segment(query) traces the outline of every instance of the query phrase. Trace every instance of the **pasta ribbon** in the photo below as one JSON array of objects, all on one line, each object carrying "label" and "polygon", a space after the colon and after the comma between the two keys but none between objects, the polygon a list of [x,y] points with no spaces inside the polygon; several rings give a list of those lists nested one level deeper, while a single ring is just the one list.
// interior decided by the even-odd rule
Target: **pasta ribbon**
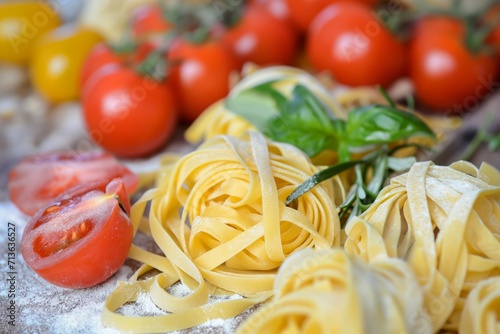
[{"label": "pasta ribbon", "polygon": [[500,333],[500,276],[483,281],[477,284],[475,288],[471,291],[466,299],[460,322],[460,326],[459,330],[461,334],[491,334]]},{"label": "pasta ribbon", "polygon": [[275,280],[273,300],[255,312],[238,330],[238,334],[263,333],[302,333],[306,334],[327,333],[372,334],[379,333],[389,334],[404,333],[431,333],[432,329],[427,315],[423,309],[423,292],[410,267],[403,260],[387,258],[367,264],[338,248],[316,251],[310,249],[302,250],[289,257],[282,265]]},{"label": "pasta ribbon", "polygon": [[256,130],[251,123],[250,123],[242,117],[228,110],[224,104],[224,100],[220,100],[209,107],[197,118],[185,132],[184,136],[187,142],[192,144],[196,144],[206,139],[212,138],[219,135],[227,135],[239,137],[249,130]]},{"label": "pasta ribbon", "polygon": [[[106,301],[103,320],[106,325],[138,332],[155,332],[192,327],[212,318],[226,318],[235,316],[246,308],[270,297],[277,270],[286,258],[304,248],[328,248],[340,245],[340,224],[335,205],[336,193],[341,184],[339,179],[322,183],[296,201],[292,207],[284,205],[286,198],[295,188],[319,170],[302,152],[291,145],[268,142],[261,133],[251,132],[241,138],[229,136],[217,136],[204,143],[195,151],[181,158],[159,179],[157,188],[148,191],[132,208],[132,220],[135,230],[143,229],[150,233],[163,254],[153,254],[133,245],[129,257],[145,263],[130,282],[120,284]],[[172,313],[161,318],[153,317],[126,317],[115,312],[125,303],[134,301],[140,292],[147,292],[158,307]],[[242,300],[228,301],[215,305],[207,304],[210,286],[250,298]],[[168,294],[166,289],[179,280],[193,291],[189,296],[179,298]],[[151,205],[148,226],[143,228],[140,223],[147,203]],[[145,281],[138,278],[153,268],[161,273]],[[177,324],[178,315],[189,311],[189,319]]]},{"label": "pasta ribbon", "polygon": [[425,308],[430,317],[435,332],[443,329],[457,331],[465,299],[469,293],[480,281],[500,274],[500,172],[485,163],[479,169],[467,162],[459,162],[448,167],[436,166],[429,162],[421,162],[413,165],[409,172],[392,179],[391,184],[384,188],[373,205],[360,217],[349,222],[346,228],[347,239],[345,243],[346,251],[369,262],[389,257],[405,259],[413,269],[425,293]]}]

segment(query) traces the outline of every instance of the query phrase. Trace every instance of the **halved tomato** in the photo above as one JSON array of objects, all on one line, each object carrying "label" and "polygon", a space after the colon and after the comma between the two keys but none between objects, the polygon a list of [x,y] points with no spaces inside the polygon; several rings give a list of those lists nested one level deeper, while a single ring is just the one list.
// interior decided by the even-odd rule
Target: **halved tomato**
[{"label": "halved tomato", "polygon": [[40,209],[29,221],[23,233],[21,241],[21,249],[23,257],[28,265],[39,275],[50,283],[63,287],[76,289],[90,287],[105,281],[117,271],[126,259],[133,239],[133,229],[128,212],[130,204],[123,181],[119,178],[107,183],[93,183],[76,187],[61,196],[54,202]]},{"label": "halved tomato", "polygon": [[132,194],[138,187],[138,177],[109,154],[98,152],[77,153],[73,152],[57,152],[55,153],[46,153],[27,157],[23,159],[10,171],[8,185],[11,201],[23,212],[28,215],[32,215],[43,206],[74,186],[91,182],[108,182],[112,179],[118,177],[122,178],[128,193]]}]

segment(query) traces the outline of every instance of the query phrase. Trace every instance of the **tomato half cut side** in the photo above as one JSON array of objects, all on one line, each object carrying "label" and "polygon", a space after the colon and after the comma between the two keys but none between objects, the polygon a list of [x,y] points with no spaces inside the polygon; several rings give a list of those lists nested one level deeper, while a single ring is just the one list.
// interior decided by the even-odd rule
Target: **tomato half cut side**
[{"label": "tomato half cut side", "polygon": [[112,155],[100,152],[72,153],[74,152],[57,152],[53,153],[46,153],[27,157],[23,159],[10,171],[8,186],[11,200],[24,214],[33,215],[43,206],[74,186],[91,182],[108,182],[114,178],[121,177],[129,194],[133,193],[138,188],[138,177],[126,167],[118,162]]},{"label": "tomato half cut side", "polygon": [[124,184],[121,179],[113,179],[109,184],[97,183],[76,187],[41,209],[30,219],[23,233],[21,240],[21,249],[23,257],[30,268],[47,281],[58,286],[75,289],[91,287],[105,281],[117,271],[126,259],[133,239],[133,229],[128,212],[130,204]]}]

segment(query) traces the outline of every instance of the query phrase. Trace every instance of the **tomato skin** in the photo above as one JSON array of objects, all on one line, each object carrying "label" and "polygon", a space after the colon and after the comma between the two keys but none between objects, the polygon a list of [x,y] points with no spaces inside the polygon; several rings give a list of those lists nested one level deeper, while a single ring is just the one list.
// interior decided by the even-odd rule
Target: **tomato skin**
[{"label": "tomato skin", "polygon": [[94,73],[104,66],[111,64],[119,65],[122,63],[122,59],[119,55],[114,53],[110,47],[105,43],[100,43],[95,45],[89,54],[84,63],[81,70],[80,87],[82,90],[86,83]]},{"label": "tomato skin", "polygon": [[150,78],[141,76],[133,70],[123,67],[119,67],[105,72],[90,84],[86,86],[82,102],[84,119],[90,136],[95,142],[106,150],[120,157],[131,158],[143,157],[154,153],[163,147],[173,134],[176,124],[178,115],[176,102],[168,84],[164,82],[159,83]]},{"label": "tomato skin", "polygon": [[410,47],[410,77],[413,82],[417,98],[424,106],[433,110],[449,113],[462,113],[472,108],[481,100],[491,93],[497,77],[498,65],[494,57],[483,53],[474,54],[469,51],[464,43],[465,33],[465,27],[460,21],[451,18],[435,16],[422,19],[417,26]]},{"label": "tomato skin", "polygon": [[39,210],[28,222],[21,239],[21,252],[27,264],[39,275],[50,283],[66,288],[78,289],[90,287],[105,281],[117,271],[126,259],[133,239],[133,228],[128,214],[121,209],[119,200],[123,203],[123,207],[131,207],[123,182],[119,179],[114,179],[108,184],[104,183],[90,184],[74,188],[51,203]]},{"label": "tomato skin", "polygon": [[37,41],[42,35],[51,30],[60,26],[61,20],[54,9],[41,1],[24,1],[18,2],[4,3],[0,4],[0,61],[21,65],[27,65],[31,59],[34,47]]},{"label": "tomato skin", "polygon": [[228,29],[222,38],[222,42],[235,53],[242,63],[251,62],[261,65],[277,65],[281,64],[290,65],[294,60],[297,52],[298,44],[298,37],[294,29],[285,22],[277,18],[259,6],[249,6],[244,9],[243,17],[235,26]]},{"label": "tomato skin", "polygon": [[487,39],[488,44],[493,47],[497,56],[497,61],[500,65],[500,5],[496,5],[491,8],[485,15],[485,20],[487,24],[495,24],[494,28],[491,32]]},{"label": "tomato skin", "polygon": [[330,71],[338,82],[351,86],[372,85],[379,85],[386,87],[405,74],[406,68],[406,59],[407,51],[405,45],[389,32],[373,15],[369,7],[361,4],[347,2],[335,4],[328,7],[318,15],[312,23],[308,32],[307,41],[307,54],[314,68],[318,71]]},{"label": "tomato skin", "polygon": [[31,65],[31,78],[34,85],[39,92],[49,101],[55,103],[65,102],[75,100],[79,97],[79,93],[81,69],[87,56],[95,45],[103,40],[101,36],[95,31],[74,26],[63,26],[48,33],[41,38],[37,44]]},{"label": "tomato skin", "polygon": [[10,170],[8,186],[11,201],[24,213],[28,215],[33,215],[43,206],[52,201],[71,188],[79,184],[100,181],[108,181],[119,176],[123,179],[128,193],[133,194],[136,190],[139,182],[138,177],[109,154],[98,152],[75,153],[71,152],[51,152],[26,157],[19,162]]},{"label": "tomato skin", "polygon": [[210,41],[202,44],[195,44],[182,40],[178,40],[172,47],[167,57],[172,65],[169,75],[180,105],[180,115],[181,119],[187,122],[192,122],[207,108],[212,104],[226,96],[229,92],[230,88],[229,81],[231,73],[239,69],[238,61],[232,52],[219,43]]},{"label": "tomato skin", "polygon": [[102,68],[106,66],[110,67],[111,66],[118,67],[122,66],[131,67],[137,67],[141,62],[145,60],[150,53],[155,49],[155,44],[146,42],[138,45],[133,49],[118,53],[105,43],[100,43],[94,46],[90,52],[82,66],[80,82],[80,88],[82,92],[86,84],[94,74],[98,72]]},{"label": "tomato skin", "polygon": [[[302,31],[307,31],[310,25],[317,15],[324,9],[330,5],[341,2],[345,1],[347,0],[286,0],[290,14],[291,18],[298,28]],[[348,2],[360,3],[368,5],[372,7],[379,1],[377,0],[351,0]]]},{"label": "tomato skin", "polygon": [[281,20],[294,27],[294,23],[292,21],[290,13],[287,2],[287,0],[250,0],[249,2],[252,6],[256,6],[266,11],[275,17]]},{"label": "tomato skin", "polygon": [[172,28],[172,24],[166,20],[163,16],[162,9],[158,4],[149,4],[147,5],[143,5],[135,9],[132,15],[132,36],[135,38],[146,38],[152,35],[168,31]]}]

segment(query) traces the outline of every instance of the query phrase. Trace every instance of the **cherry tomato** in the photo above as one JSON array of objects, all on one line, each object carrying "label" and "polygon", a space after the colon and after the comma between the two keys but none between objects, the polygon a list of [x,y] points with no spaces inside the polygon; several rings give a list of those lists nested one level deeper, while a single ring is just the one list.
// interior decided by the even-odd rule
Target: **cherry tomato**
[{"label": "cherry tomato", "polygon": [[118,66],[123,62],[122,58],[118,54],[114,52],[108,44],[104,43],[100,43],[95,45],[89,54],[84,63],[81,70],[80,85],[80,89],[82,90],[86,83],[94,73],[104,66],[111,64]]},{"label": "cherry tomato", "polygon": [[229,81],[231,73],[238,70],[238,61],[231,51],[227,49],[219,43],[215,42],[207,42],[200,44],[191,43],[183,40],[179,40],[172,47],[169,53],[168,58],[172,66],[170,70],[170,76],[176,95],[179,100],[180,108],[180,116],[184,121],[191,122],[195,119],[208,107],[228,94],[230,88]]},{"label": "cherry tomato", "polygon": [[491,93],[496,81],[497,65],[494,57],[480,51],[474,53],[468,49],[465,43],[465,25],[459,20],[447,17],[435,16],[428,16],[417,23],[410,47],[410,76],[413,82],[418,100],[424,105],[431,109],[445,111],[449,113],[461,113],[476,106],[481,100]]},{"label": "cherry tomato", "polygon": [[133,239],[133,229],[127,209],[130,205],[123,182],[119,179],[115,179],[108,183],[88,184],[72,189],[36,213],[28,222],[21,239],[21,252],[26,262],[36,273],[49,282],[62,287],[75,289],[90,287],[105,281],[117,271],[126,259]]},{"label": "cherry tomato", "polygon": [[103,67],[112,65],[117,66],[125,66],[133,68],[139,66],[154,49],[154,45],[146,42],[135,46],[128,50],[115,50],[106,43],[100,43],[94,46],[85,61],[81,70],[80,87],[82,91],[85,85],[90,78]]},{"label": "cherry tomato", "polygon": [[500,5],[496,5],[489,10],[485,16],[486,24],[492,24],[495,26],[492,31],[488,37],[487,41],[489,45],[493,46],[494,49],[497,55],[497,60],[500,65]]},{"label": "cherry tomato", "polygon": [[0,61],[22,65],[28,64],[33,52],[34,46],[39,38],[47,32],[57,27],[61,24],[61,20],[54,9],[43,1],[24,1],[22,2],[9,2],[0,4]]},{"label": "cherry tomato", "polygon": [[294,29],[287,23],[277,18],[261,7],[252,5],[245,8],[241,20],[233,27],[229,28],[222,38],[223,43],[229,48],[238,56],[242,63],[247,62],[251,62],[261,65],[266,65],[291,64],[296,56],[298,43],[297,39],[298,37]]},{"label": "cherry tomato", "polygon": [[146,156],[155,152],[163,147],[174,132],[178,115],[176,103],[170,88],[166,82],[159,83],[151,78],[145,77],[126,67],[119,67],[106,71],[97,77],[92,77],[92,83],[88,82],[82,99],[84,118],[90,136],[95,142],[106,150],[120,157],[134,158]]},{"label": "cherry tomato", "polygon": [[328,7],[318,15],[312,23],[308,32],[307,41],[307,53],[314,68],[319,71],[330,71],[337,80],[344,84],[353,86],[381,84],[385,88],[402,76],[406,69],[406,46],[394,36],[378,21],[368,6],[356,3],[346,2],[332,5]]},{"label": "cherry tomato", "polygon": [[48,100],[55,103],[64,102],[75,100],[79,97],[79,87],[81,80],[80,76],[83,63],[94,46],[103,40],[101,36],[92,30],[85,28],[73,26],[63,26],[48,33],[42,37],[36,47],[31,66],[31,75],[32,81],[37,90]]},{"label": "cherry tomato", "polygon": [[57,152],[53,153],[45,153],[27,157],[23,159],[10,170],[8,186],[11,200],[24,214],[32,215],[43,206],[71,188],[79,184],[100,181],[109,181],[117,176],[122,178],[129,194],[133,193],[138,185],[138,177],[109,154],[98,152],[75,153],[71,152]]},{"label": "cherry tomato", "polygon": [[172,24],[165,19],[163,15],[162,8],[157,4],[147,4],[139,7],[135,9],[132,15],[132,36],[135,38],[146,38],[152,35],[168,31],[172,28]]},{"label": "cherry tomato", "polygon": [[291,19],[290,12],[288,7],[287,0],[252,0],[248,2],[253,6],[257,6],[265,10],[275,17],[292,25],[294,24]]},{"label": "cherry tomato", "polygon": [[[286,0],[291,17],[293,21],[299,29],[303,31],[307,31],[311,23],[315,18],[323,9],[332,4],[341,2],[347,0]],[[350,0],[350,2],[356,2],[368,5],[372,7],[379,1],[377,0]]]}]

